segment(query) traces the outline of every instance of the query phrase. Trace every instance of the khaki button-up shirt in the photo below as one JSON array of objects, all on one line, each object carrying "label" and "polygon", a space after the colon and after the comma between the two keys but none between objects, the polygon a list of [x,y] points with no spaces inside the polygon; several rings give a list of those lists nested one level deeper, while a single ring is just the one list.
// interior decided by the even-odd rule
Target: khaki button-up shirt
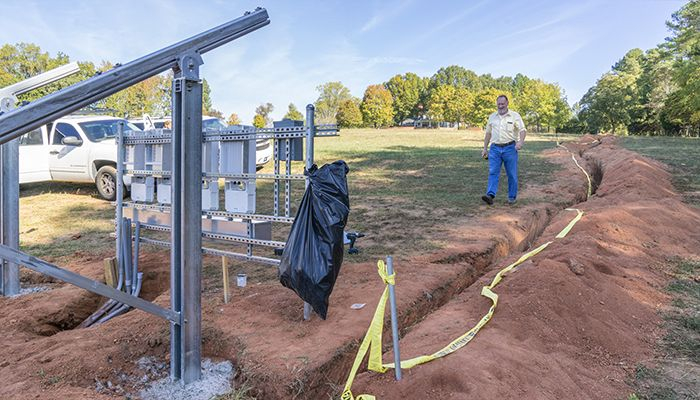
[{"label": "khaki button-up shirt", "polygon": [[519,113],[509,110],[507,113],[501,116],[498,112],[495,112],[490,115],[486,127],[486,134],[491,133],[491,138],[490,143],[502,144],[519,140],[518,136],[520,132],[525,130],[525,125]]}]

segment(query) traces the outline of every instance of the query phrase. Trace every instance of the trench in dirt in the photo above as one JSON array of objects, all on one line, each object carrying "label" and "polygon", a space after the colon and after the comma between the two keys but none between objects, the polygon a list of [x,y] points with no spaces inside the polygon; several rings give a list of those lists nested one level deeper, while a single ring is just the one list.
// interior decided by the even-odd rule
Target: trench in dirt
[{"label": "trench in dirt", "polygon": [[[29,328],[29,332],[39,336],[50,337],[64,331],[79,329],[79,325],[109,300],[91,292],[73,287],[66,283],[60,288],[52,289],[70,291],[68,302],[61,309],[36,316],[37,322]],[[153,265],[148,265],[149,261],[145,258],[142,262],[148,263],[144,266],[144,281],[140,296],[143,300],[152,301],[169,289],[169,268],[157,268]],[[31,280],[45,282],[40,278],[44,275],[39,275]]]},{"label": "trench in dirt", "polygon": [[[460,266],[460,270],[454,278],[446,281],[440,286],[413,300],[410,305],[399,310],[400,336],[404,336],[429,315],[439,309],[476,282],[489,271],[503,266],[498,261],[512,254],[526,251],[537,241],[556,214],[564,209],[550,205],[530,210],[523,218],[521,225],[524,229],[525,236],[518,240],[503,239],[495,241],[485,250],[478,252],[462,252],[436,255],[434,259],[429,260],[429,264],[440,265],[448,264]],[[328,382],[344,382],[355,357],[359,344],[359,340],[353,340],[340,347],[328,361],[314,369],[305,371],[301,378],[305,398],[322,398],[327,396],[329,392]],[[42,336],[51,336],[63,331],[77,328],[81,322],[101,306],[103,302],[99,296],[80,290],[80,296],[75,296],[57,313],[38,317],[39,324],[35,326],[32,333]],[[142,291],[142,298],[151,301],[168,290],[169,274],[168,267],[150,262],[145,258],[142,265],[146,274]],[[578,155],[586,161],[584,165],[590,175],[592,183],[592,194],[596,191],[603,179],[603,167],[601,161],[584,158],[584,150],[579,150]],[[575,200],[569,206],[586,201],[586,188],[583,187],[575,193]],[[255,377],[248,377],[241,373],[236,378],[240,384],[246,381],[256,387]],[[391,336],[385,332],[383,347],[384,352],[390,350]],[[384,331],[389,332],[391,319],[385,318]],[[238,368],[243,372],[246,368]]]},{"label": "trench in dirt", "polygon": [[[429,315],[437,310],[475,283],[488,272],[504,266],[498,262],[507,256],[529,250],[542,234],[557,213],[568,207],[587,201],[587,184],[576,192],[572,203],[559,208],[552,206],[540,207],[530,211],[521,222],[527,235],[519,241],[498,240],[485,250],[480,252],[457,253],[446,255],[442,254],[430,261],[430,264],[448,264],[464,266],[455,278],[447,281],[441,286],[414,300],[409,307],[399,310],[398,322],[401,338]],[[329,382],[344,382],[356,356],[360,341],[354,340],[337,349],[333,357],[316,369],[307,371],[301,378],[304,382],[297,385],[306,388],[301,398],[324,398],[329,396]],[[592,158],[584,159],[585,148],[578,151],[578,155],[585,160],[584,167],[591,178],[591,194],[595,194],[603,179],[604,174],[602,162]],[[385,353],[391,349],[390,319],[387,315],[384,321],[384,329],[382,352]],[[256,385],[255,378],[242,375],[237,376],[236,382]],[[465,331],[471,327],[465,327]]]}]

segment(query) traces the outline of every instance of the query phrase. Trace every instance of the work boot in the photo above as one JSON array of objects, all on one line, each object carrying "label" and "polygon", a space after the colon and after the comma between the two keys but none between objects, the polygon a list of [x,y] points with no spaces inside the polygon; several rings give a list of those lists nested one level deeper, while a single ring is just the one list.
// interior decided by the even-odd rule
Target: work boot
[{"label": "work boot", "polygon": [[493,205],[494,201],[493,202],[494,196],[492,195],[488,194],[481,197],[481,198],[485,203],[489,205]]},{"label": "work boot", "polygon": [[509,197],[508,202],[508,204],[511,205],[515,205],[517,203],[517,199],[510,199]]}]

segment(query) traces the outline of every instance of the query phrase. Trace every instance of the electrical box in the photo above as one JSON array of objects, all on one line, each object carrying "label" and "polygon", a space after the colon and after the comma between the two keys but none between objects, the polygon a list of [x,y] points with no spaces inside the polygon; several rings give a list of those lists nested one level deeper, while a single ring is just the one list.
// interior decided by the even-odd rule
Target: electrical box
[{"label": "electrical box", "polygon": [[126,165],[124,166],[128,170],[145,170],[145,144],[135,144],[126,146],[127,151],[125,153],[125,157],[124,161]]},{"label": "electrical box", "polygon": [[255,202],[256,188],[254,180],[240,181],[231,180],[227,179],[225,183],[225,208],[227,212],[246,213],[255,213]]},{"label": "electrical box", "polygon": [[[279,143],[279,159],[284,161],[287,148],[287,141],[289,141],[290,161],[304,161],[303,142],[304,138],[292,138],[290,139],[276,139]],[[273,124],[274,128],[279,128],[304,127],[304,121],[286,119],[279,121],[274,121]]]},{"label": "electrical box", "polygon": [[[223,174],[254,174],[256,170],[256,139],[252,139],[244,141],[239,141],[221,142],[220,172]],[[248,213],[255,213],[256,191],[255,179],[226,178],[224,187],[225,193],[225,210],[229,212]]]},{"label": "electrical box", "polygon": [[215,210],[219,210],[219,187],[217,179],[204,179],[202,186],[202,210],[208,211]]},{"label": "electrical box", "polygon": [[171,204],[171,178],[157,178],[157,202],[161,204]]},{"label": "electrical box", "polygon": [[153,202],[154,196],[154,183],[155,179],[153,177],[133,176],[131,180],[131,196],[132,200],[139,202],[144,202],[148,203]]},{"label": "electrical box", "polygon": [[166,143],[162,144],[156,144],[152,145],[153,149],[152,164],[153,170],[158,171],[172,171],[172,147],[171,143]]}]

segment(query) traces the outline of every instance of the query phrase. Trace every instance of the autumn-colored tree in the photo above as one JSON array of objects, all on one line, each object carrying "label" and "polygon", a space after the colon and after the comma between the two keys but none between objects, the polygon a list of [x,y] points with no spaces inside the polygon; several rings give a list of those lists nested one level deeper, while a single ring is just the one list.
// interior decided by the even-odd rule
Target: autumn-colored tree
[{"label": "autumn-colored tree", "polygon": [[229,117],[226,122],[228,126],[235,125],[240,125],[241,123],[239,116],[235,113],[231,113]]},{"label": "autumn-colored tree", "polygon": [[264,117],[262,115],[258,114],[257,113],[254,117],[253,122],[253,126],[257,128],[263,128],[266,126],[266,122]]},{"label": "autumn-colored tree", "polygon": [[363,115],[363,119],[366,125],[372,126],[376,128],[381,127],[387,127],[391,125],[393,118],[393,100],[390,92],[382,85],[370,85],[366,90],[360,107]]},{"label": "autumn-colored tree", "polygon": [[288,106],[288,110],[286,114],[285,114],[283,118],[298,121],[304,121],[304,116],[297,108],[292,102]]},{"label": "autumn-colored tree", "polygon": [[336,120],[339,127],[344,128],[349,128],[358,127],[362,126],[363,120],[363,116],[357,103],[353,100],[345,100],[340,103],[336,116]]}]

